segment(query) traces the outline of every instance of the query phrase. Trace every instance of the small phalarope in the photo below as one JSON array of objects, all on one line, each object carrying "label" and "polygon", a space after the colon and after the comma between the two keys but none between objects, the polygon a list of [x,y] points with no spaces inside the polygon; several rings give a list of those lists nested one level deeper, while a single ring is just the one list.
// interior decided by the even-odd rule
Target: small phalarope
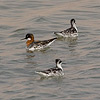
[{"label": "small phalarope", "polygon": [[56,67],[52,68],[42,71],[36,71],[34,72],[40,75],[40,76],[45,77],[58,76],[63,76],[64,75],[62,65],[61,67],[62,61],[60,59],[56,59],[55,61],[56,65]]},{"label": "small phalarope", "polygon": [[63,31],[59,32],[54,32],[54,34],[55,34],[62,37],[77,37],[78,35],[78,30],[76,26],[75,19],[71,19],[70,21],[71,25],[71,27]]},{"label": "small phalarope", "polygon": [[20,40],[22,40],[27,39],[26,46],[27,46],[26,49],[30,51],[39,50],[43,49],[43,48],[47,47],[53,43],[57,38],[53,38],[48,40],[39,41],[35,41],[34,39],[34,35],[30,33],[28,33],[27,35],[26,33],[26,37]]}]

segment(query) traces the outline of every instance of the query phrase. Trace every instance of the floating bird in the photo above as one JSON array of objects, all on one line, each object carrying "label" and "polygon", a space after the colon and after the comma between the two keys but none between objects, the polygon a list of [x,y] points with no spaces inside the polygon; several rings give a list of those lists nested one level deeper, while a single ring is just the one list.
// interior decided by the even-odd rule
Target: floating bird
[{"label": "floating bird", "polygon": [[53,43],[57,38],[48,39],[48,40],[39,41],[35,41],[34,39],[34,35],[30,33],[26,34],[26,36],[24,39],[20,39],[22,40],[27,39],[26,46],[27,46],[26,49],[30,51],[39,50],[40,50],[47,47]]},{"label": "floating bird", "polygon": [[39,74],[40,76],[45,77],[58,76],[63,76],[64,75],[62,65],[61,67],[62,61],[60,59],[56,59],[55,61],[56,65],[56,67],[52,68],[42,71],[36,71],[35,73]]},{"label": "floating bird", "polygon": [[78,37],[78,30],[76,26],[75,19],[71,19],[70,21],[71,27],[63,31],[58,32],[54,32],[54,34],[55,34],[62,37]]}]

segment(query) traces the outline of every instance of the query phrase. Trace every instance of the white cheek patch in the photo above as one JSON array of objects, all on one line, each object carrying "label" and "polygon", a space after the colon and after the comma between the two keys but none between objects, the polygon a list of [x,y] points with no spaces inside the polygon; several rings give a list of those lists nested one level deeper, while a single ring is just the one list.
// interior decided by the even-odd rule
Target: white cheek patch
[{"label": "white cheek patch", "polygon": [[31,38],[29,38],[26,40],[31,40]]}]

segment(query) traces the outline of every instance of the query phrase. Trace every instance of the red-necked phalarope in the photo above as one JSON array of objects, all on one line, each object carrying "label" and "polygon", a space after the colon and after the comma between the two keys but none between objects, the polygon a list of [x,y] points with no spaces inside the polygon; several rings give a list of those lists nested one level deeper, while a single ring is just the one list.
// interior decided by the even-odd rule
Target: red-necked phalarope
[{"label": "red-necked phalarope", "polygon": [[47,47],[53,43],[57,38],[53,38],[48,40],[39,41],[35,41],[34,39],[34,35],[30,33],[26,34],[26,36],[24,39],[20,39],[22,40],[27,39],[26,46],[27,46],[26,49],[30,51],[39,50],[43,49],[43,48]]},{"label": "red-necked phalarope", "polygon": [[54,34],[55,34],[62,37],[77,37],[78,35],[78,30],[76,26],[75,19],[71,19],[70,21],[71,25],[71,27],[63,31],[59,32],[54,32]]},{"label": "red-necked phalarope", "polygon": [[40,76],[45,77],[58,76],[63,76],[64,75],[62,65],[61,67],[62,61],[60,59],[56,59],[55,61],[56,65],[56,67],[52,68],[42,71],[36,71],[35,73],[39,74]]}]

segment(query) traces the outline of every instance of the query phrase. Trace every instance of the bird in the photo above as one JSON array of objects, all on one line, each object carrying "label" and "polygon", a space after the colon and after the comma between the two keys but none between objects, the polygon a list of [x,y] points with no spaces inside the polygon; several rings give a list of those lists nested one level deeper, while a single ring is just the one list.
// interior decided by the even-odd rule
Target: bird
[{"label": "bird", "polygon": [[36,71],[34,72],[38,74],[42,77],[48,77],[59,76],[63,76],[64,74],[62,66],[61,67],[62,61],[59,59],[55,59],[56,67],[45,70],[41,71]]},{"label": "bird", "polygon": [[69,38],[74,37],[78,37],[78,28],[77,30],[75,19],[71,19],[70,21],[71,27],[65,30],[58,32],[54,32],[55,35],[62,37],[71,37]]},{"label": "bird", "polygon": [[43,49],[51,45],[57,38],[48,39],[48,40],[35,41],[34,39],[34,35],[30,33],[29,33],[27,34],[26,34],[25,38],[21,39],[22,40],[27,39],[26,46],[26,50],[30,51],[39,50]]}]

